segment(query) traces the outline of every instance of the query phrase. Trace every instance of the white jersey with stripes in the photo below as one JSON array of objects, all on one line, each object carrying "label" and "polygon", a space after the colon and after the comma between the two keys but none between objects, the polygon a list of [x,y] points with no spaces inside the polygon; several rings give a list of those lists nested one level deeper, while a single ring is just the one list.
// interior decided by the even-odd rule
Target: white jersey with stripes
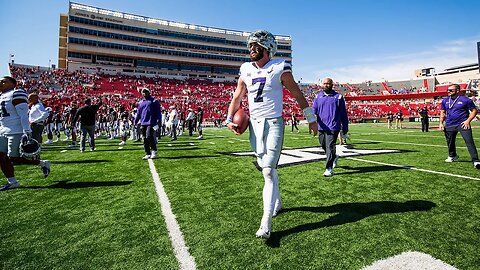
[{"label": "white jersey with stripes", "polygon": [[271,60],[261,68],[257,67],[254,62],[245,62],[240,68],[240,76],[246,85],[248,94],[248,100],[250,115],[251,118],[274,118],[282,116],[283,106],[283,86],[281,81],[281,77],[284,72],[291,72],[291,65],[284,60],[280,59],[274,59],[276,60]]},{"label": "white jersey with stripes", "polygon": [[4,135],[13,134],[22,134],[23,130],[21,122],[20,117],[13,103],[13,99],[18,99],[23,100],[27,103],[27,94],[24,90],[18,89],[13,89],[0,94],[0,134],[6,134]]}]

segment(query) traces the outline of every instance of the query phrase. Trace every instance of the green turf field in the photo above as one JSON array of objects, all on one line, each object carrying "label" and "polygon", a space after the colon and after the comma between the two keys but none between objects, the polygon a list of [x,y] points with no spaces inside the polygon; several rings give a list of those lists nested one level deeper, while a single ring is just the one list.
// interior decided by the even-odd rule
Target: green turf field
[{"label": "green turf field", "polygon": [[[285,210],[273,219],[273,234],[267,242],[254,237],[261,219],[263,178],[252,162],[255,158],[248,156],[235,156],[230,153],[250,151],[247,133],[237,137],[225,129],[205,129],[203,141],[184,135],[174,142],[164,138],[159,141],[159,157],[154,163],[191,256],[195,259],[196,269],[360,269],[377,261],[407,251],[417,251],[426,253],[459,269],[479,269],[480,231],[480,172],[473,167],[461,135],[456,141],[460,162],[446,164],[447,150],[443,133],[433,129],[427,134],[417,129],[387,130],[384,124],[354,124],[350,126],[351,143],[355,149],[382,149],[401,150],[395,153],[376,154],[340,159],[333,178],[323,178],[324,160],[279,168],[280,188]],[[52,161],[52,174],[44,180],[39,167],[16,166],[16,174],[23,187],[0,193],[1,228],[0,255],[0,269],[179,269],[155,189],[148,163],[140,158],[144,156],[142,144],[130,142],[120,150],[117,140],[97,139],[97,151],[81,153],[66,147],[66,141],[44,146],[42,157]],[[284,149],[318,147],[318,140],[309,135],[304,125],[299,133],[291,133],[287,126]],[[476,144],[480,147],[480,128],[473,131]]]}]

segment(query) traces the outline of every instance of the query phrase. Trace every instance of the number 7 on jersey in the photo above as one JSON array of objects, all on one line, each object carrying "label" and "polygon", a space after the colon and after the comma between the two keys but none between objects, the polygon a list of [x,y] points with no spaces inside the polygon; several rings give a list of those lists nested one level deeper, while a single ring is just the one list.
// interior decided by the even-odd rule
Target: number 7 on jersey
[{"label": "number 7 on jersey", "polygon": [[261,96],[266,83],[266,77],[260,77],[252,79],[252,85],[257,83],[261,83],[260,84],[258,88],[256,97],[254,98],[254,102],[263,102],[263,97]]}]

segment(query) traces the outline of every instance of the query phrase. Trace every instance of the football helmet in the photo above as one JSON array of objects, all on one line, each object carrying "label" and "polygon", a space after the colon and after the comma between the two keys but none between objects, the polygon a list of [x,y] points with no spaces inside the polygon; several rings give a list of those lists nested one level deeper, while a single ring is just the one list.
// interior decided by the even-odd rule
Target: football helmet
[{"label": "football helmet", "polygon": [[32,160],[39,159],[41,150],[41,146],[38,142],[38,141],[32,138],[27,135],[22,136],[22,137],[19,149],[20,156]]},{"label": "football helmet", "polygon": [[269,32],[265,30],[258,30],[250,34],[247,40],[247,48],[250,49],[250,44],[252,43],[256,43],[258,44],[269,51],[269,55],[271,59],[275,54],[277,50],[277,43],[275,37]]}]

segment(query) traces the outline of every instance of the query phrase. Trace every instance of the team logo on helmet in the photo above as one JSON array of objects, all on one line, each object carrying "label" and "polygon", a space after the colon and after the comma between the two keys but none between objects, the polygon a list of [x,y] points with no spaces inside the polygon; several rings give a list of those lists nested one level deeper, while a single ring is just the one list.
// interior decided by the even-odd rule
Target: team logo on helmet
[{"label": "team logo on helmet", "polygon": [[23,136],[21,140],[20,146],[19,148],[20,156],[25,158],[28,159],[34,160],[39,159],[41,150],[41,146],[36,139],[28,138],[28,136]]},{"label": "team logo on helmet", "polygon": [[256,43],[258,44],[269,51],[269,55],[271,59],[275,54],[277,50],[277,43],[275,37],[269,32],[265,30],[258,30],[252,33],[251,33],[247,40],[247,48],[250,49],[250,44],[252,43]]}]

